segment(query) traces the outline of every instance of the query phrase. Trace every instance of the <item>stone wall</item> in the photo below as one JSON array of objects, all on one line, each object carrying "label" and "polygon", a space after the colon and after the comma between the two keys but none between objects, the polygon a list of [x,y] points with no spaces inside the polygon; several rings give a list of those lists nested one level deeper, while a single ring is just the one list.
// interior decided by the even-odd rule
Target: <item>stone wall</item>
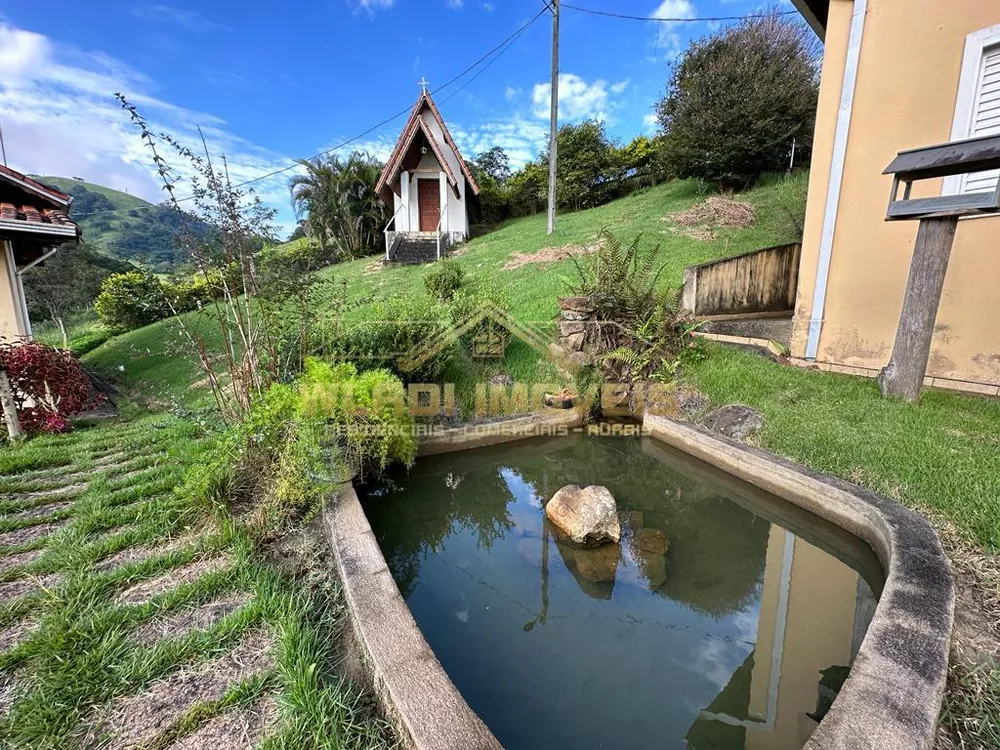
[{"label": "stone wall", "polygon": [[574,370],[592,364],[592,356],[591,337],[596,335],[596,312],[591,299],[587,297],[567,297],[559,300],[560,314],[558,342],[549,346],[554,358],[569,369]]}]

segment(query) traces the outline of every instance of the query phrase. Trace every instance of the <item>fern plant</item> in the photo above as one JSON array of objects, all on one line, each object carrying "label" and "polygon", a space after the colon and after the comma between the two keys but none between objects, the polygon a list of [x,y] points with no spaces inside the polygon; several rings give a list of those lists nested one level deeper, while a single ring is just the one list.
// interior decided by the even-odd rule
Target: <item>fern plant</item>
[{"label": "fern plant", "polygon": [[570,286],[574,295],[587,297],[593,305],[597,323],[587,343],[600,354],[606,377],[632,381],[671,377],[677,368],[675,364],[690,339],[693,328],[681,312],[680,291],[668,292],[660,288],[660,276],[665,264],[657,264],[659,247],[643,245],[641,234],[626,246],[606,230],[602,232],[597,252],[581,260],[573,259],[580,280]]}]

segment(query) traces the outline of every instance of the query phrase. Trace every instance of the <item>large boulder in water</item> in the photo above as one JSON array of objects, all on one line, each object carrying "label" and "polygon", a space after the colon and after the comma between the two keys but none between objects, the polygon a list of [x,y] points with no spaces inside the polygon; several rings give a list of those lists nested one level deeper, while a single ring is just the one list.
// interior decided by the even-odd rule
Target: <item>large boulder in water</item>
[{"label": "large boulder in water", "polygon": [[621,537],[621,529],[615,499],[606,487],[595,485],[584,487],[577,485],[567,485],[559,490],[547,504],[545,510],[547,517],[569,540],[578,545],[588,547],[610,542],[617,543]]}]

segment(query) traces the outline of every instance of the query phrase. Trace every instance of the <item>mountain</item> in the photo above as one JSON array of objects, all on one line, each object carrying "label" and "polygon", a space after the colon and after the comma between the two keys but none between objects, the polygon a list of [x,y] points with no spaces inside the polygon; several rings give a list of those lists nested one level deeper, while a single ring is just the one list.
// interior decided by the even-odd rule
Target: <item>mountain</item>
[{"label": "mountain", "polygon": [[[157,272],[170,272],[176,270],[187,261],[176,247],[175,238],[182,230],[181,219],[173,208],[162,205],[155,205],[141,198],[103,186],[71,178],[38,175],[37,179],[73,196],[74,201],[69,215],[81,226],[86,243],[116,258],[141,264]],[[192,225],[197,229],[207,229],[207,225],[196,221]]]}]

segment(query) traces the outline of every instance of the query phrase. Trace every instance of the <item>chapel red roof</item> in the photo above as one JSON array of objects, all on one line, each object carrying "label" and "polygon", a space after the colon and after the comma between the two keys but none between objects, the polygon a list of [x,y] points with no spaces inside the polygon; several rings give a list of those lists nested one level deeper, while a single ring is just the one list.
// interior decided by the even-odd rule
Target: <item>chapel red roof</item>
[{"label": "chapel red roof", "polygon": [[394,183],[402,168],[403,160],[409,147],[418,133],[422,133],[429,143],[432,150],[448,176],[449,182],[456,191],[458,190],[456,177],[444,158],[440,150],[441,145],[426,126],[423,116],[426,111],[436,120],[446,143],[455,153],[461,170],[474,195],[479,195],[480,189],[429,92],[423,91],[412,109],[410,117],[378,180],[376,191],[386,203],[392,202],[392,192],[389,186]]}]

